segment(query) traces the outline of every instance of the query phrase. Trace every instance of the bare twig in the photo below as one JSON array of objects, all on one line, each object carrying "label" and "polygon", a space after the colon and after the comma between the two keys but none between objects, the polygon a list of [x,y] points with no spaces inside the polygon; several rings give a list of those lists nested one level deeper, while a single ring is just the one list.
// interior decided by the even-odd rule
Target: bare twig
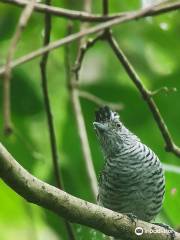
[{"label": "bare twig", "polygon": [[[141,240],[170,240],[171,238],[169,231],[167,231],[162,227],[149,223],[139,220],[136,221],[136,224],[133,224],[131,219],[127,216],[96,205],[80,199],[71,195],[48,184],[38,179],[34,176],[29,173],[14,159],[2,144],[0,144],[0,176],[3,181],[27,201],[48,209],[60,216],[70,221],[90,227],[98,230],[108,235],[113,236],[117,238],[121,237],[125,240],[137,240],[140,238],[135,233],[135,228],[140,227],[144,230],[142,235],[140,237]],[[175,232],[174,240],[180,240],[180,233]]]},{"label": "bare twig", "polygon": [[[53,122],[53,116],[50,104],[47,82],[47,73],[46,75],[47,70],[48,52],[42,56],[42,58],[40,64],[41,73],[42,87],[44,99],[44,103],[47,117],[48,127],[50,139],[51,149],[52,159],[55,177],[56,182],[57,186],[59,189],[63,189],[63,186],[61,178],[60,173],[58,162],[59,159],[58,154],[56,138],[55,133],[55,128]],[[45,46],[50,43],[51,25],[51,18],[50,14],[46,13],[44,21],[45,25],[44,42],[44,46]],[[70,240],[74,240],[75,238],[72,227],[71,226],[69,222],[65,221],[65,224],[69,239]],[[46,0],[46,4],[49,5],[51,4],[51,0]]]},{"label": "bare twig", "polygon": [[[87,175],[89,179],[89,182],[94,199],[96,202],[98,191],[98,184],[94,167],[90,148],[86,129],[85,122],[83,114],[81,107],[78,90],[79,89],[75,88],[73,83],[78,81],[78,71],[75,71],[70,80],[70,86],[71,84],[70,90],[70,94],[71,98],[77,125],[79,135],[81,143],[82,153],[83,151],[84,160],[86,168]],[[85,38],[81,38],[79,42],[77,55],[76,62],[77,63],[81,66],[81,64],[78,60],[82,61],[82,45],[83,47],[86,43],[86,39]],[[84,0],[84,3],[83,10],[89,13],[91,10],[92,0]],[[83,23],[80,28],[81,31],[85,31],[88,26],[87,23]]]},{"label": "bare twig", "polygon": [[157,106],[152,98],[152,93],[148,90],[146,88],[141,81],[139,77],[134,69],[123,52],[118,45],[118,44],[115,39],[112,35],[109,35],[108,41],[118,59],[124,67],[128,75],[133,82],[137,88],[148,105],[151,112],[152,112],[154,119],[156,122],[158,126],[166,144],[166,150],[171,152],[175,154],[176,156],[180,157],[180,147],[176,146],[166,125],[161,115]]},{"label": "bare twig", "polygon": [[177,92],[177,88],[173,87],[174,88],[169,88],[165,86],[163,87],[162,87],[156,90],[149,92],[149,95],[153,96],[152,97],[162,92],[167,93],[165,94],[172,92]]},{"label": "bare twig", "polygon": [[92,39],[88,39],[85,43],[80,46],[76,60],[72,70],[75,74],[76,80],[80,79],[79,78],[79,72],[81,68],[84,57],[87,51],[92,47],[93,47],[98,40],[103,39],[104,34],[101,33],[96,36],[96,37]]},{"label": "bare twig", "polygon": [[[103,11],[103,16],[108,16],[109,14],[109,0],[102,0],[102,11],[103,9],[102,13]],[[110,33],[110,28],[109,27],[103,30],[105,31],[103,32],[104,34],[104,39],[105,41]]]},{"label": "bare twig", "polygon": [[178,174],[180,174],[180,167],[178,166],[177,166],[170,164],[163,163],[163,168],[166,172],[170,172]]},{"label": "bare twig", "polygon": [[[75,79],[78,80],[79,80],[79,70],[80,70],[83,59],[85,49],[86,49],[87,42],[85,36],[84,38],[80,38],[78,46],[78,49],[75,63],[72,69],[74,71],[75,75]],[[83,10],[88,13],[92,12],[91,11],[91,7],[92,1],[90,0],[84,0],[83,5]],[[82,23],[80,27],[80,31],[82,32],[87,29],[88,25],[89,27],[88,23]],[[90,45],[93,46],[93,43]]]},{"label": "bare twig", "polygon": [[[99,32],[109,27],[112,27],[121,23],[121,24],[132,20],[139,19],[143,17],[147,17],[149,12],[149,14],[153,12],[156,8],[153,4],[153,6],[146,8],[143,9],[118,18],[114,19],[108,21],[87,29],[74,34],[72,34],[62,39],[53,42],[46,46],[28,54],[17,59],[12,62],[11,61],[10,67],[13,68],[24,63],[29,61],[35,58],[40,56],[46,52],[48,52],[66,44],[68,44],[85,36],[91,34]],[[5,69],[4,65],[0,69],[0,75],[4,73]],[[173,8],[173,10],[178,10],[176,9],[180,8],[180,2],[178,8]]]},{"label": "bare twig", "polygon": [[36,1],[34,0],[30,0],[32,1],[29,1],[22,12],[17,25],[16,28],[15,32],[12,38],[10,46],[8,51],[6,63],[4,70],[3,90],[3,108],[4,126],[4,130],[5,134],[10,134],[12,131],[11,112],[10,93],[10,89],[11,69],[11,63],[13,59],[16,49],[18,42],[23,31],[33,11],[34,5]]},{"label": "bare twig", "polygon": [[[52,15],[53,16],[62,17],[71,20],[76,20],[86,22],[102,22],[118,17],[122,16],[127,13],[120,13],[114,14],[108,18],[104,17],[101,16],[103,15],[95,14],[90,14],[88,10],[87,12],[87,8],[85,11],[78,11],[66,9],[58,7],[48,6],[44,4],[40,3],[36,3],[35,7],[35,11],[39,12],[40,13],[48,13]],[[20,7],[24,7],[27,3],[29,1],[25,0],[0,0],[0,2],[8,4],[12,4]],[[87,4],[85,5],[89,8]]]},{"label": "bare twig", "polygon": [[98,106],[101,107],[107,105],[113,110],[115,111],[119,111],[123,109],[124,107],[125,106],[121,103],[115,103],[107,101],[104,100],[88,92],[81,90],[78,91],[79,96],[90,101],[94,103]]},{"label": "bare twig", "polygon": [[95,201],[97,196],[98,190],[98,185],[96,175],[93,164],[91,153],[89,145],[88,138],[86,130],[85,123],[81,107],[78,94],[78,90],[75,88],[74,88],[70,90],[70,92],[72,104],[74,111],[80,139],[81,143],[82,150],[86,168],[86,170],[89,180],[90,187],[94,197],[94,199]]},{"label": "bare twig", "polygon": [[[140,92],[142,96],[147,103],[159,128],[164,139],[166,143],[166,147],[165,147],[167,151],[171,151],[179,157],[180,157],[180,148],[176,146],[164,121],[161,115],[157,106],[154,101],[151,97],[157,94],[161,91],[163,91],[167,92],[171,90],[166,87],[161,88],[152,92],[146,89],[141,80],[132,66],[118,45],[118,44],[110,31],[106,30],[105,38],[109,43],[114,52],[118,59],[124,67],[125,70]],[[108,0],[103,0],[103,13],[107,15],[108,13]],[[168,1],[161,1],[157,4],[160,4]],[[175,87],[174,89],[173,87],[173,91],[176,91]],[[152,6],[149,7],[152,8]]]},{"label": "bare twig", "polygon": [[105,16],[109,15],[108,14],[109,8],[109,5],[108,7],[109,3],[108,0],[102,0],[103,14]]},{"label": "bare twig", "polygon": [[[69,49],[67,46],[65,55],[66,59],[65,64],[67,74],[67,78],[69,90],[70,95],[76,121],[78,132],[80,138],[82,151],[85,164],[86,168],[87,175],[89,180],[89,182],[94,199],[94,201],[96,201],[98,190],[98,185],[96,175],[94,168],[89,145],[88,138],[86,130],[85,123],[80,103],[78,89],[76,88],[77,82],[76,76],[78,76],[73,71],[71,75],[71,69],[70,54]],[[84,9],[86,10],[90,10],[91,6],[91,0],[86,0],[84,3]],[[79,50],[77,56],[81,55],[80,54],[79,52],[81,48],[80,47],[82,43],[83,39],[79,42]],[[84,26],[81,26],[81,30],[83,31]]]},{"label": "bare twig", "polygon": [[[75,74],[76,79],[77,81],[79,77],[78,75],[81,68],[83,59],[86,53],[90,48],[94,46],[97,41],[101,39],[104,40],[104,32],[99,34],[93,39],[90,39],[80,46],[82,47],[79,48],[79,52],[77,56],[77,57],[73,70]],[[99,106],[108,105],[113,109],[119,110],[123,108],[122,104],[116,104],[110,103],[101,99],[94,95],[85,91],[83,91],[79,89],[78,94],[79,96],[89,100],[93,102]],[[108,2],[107,0],[103,0],[103,10],[104,14],[107,14],[108,12]]]},{"label": "bare twig", "polygon": [[[47,73],[46,75],[47,68],[48,52],[44,54],[43,53],[42,58],[40,64],[41,73],[42,87],[44,99],[44,103],[47,117],[49,134],[50,136],[51,149],[53,164],[55,177],[56,179],[57,187],[60,188],[62,187],[61,178],[60,178],[58,162],[58,155],[56,139],[55,135],[55,131],[53,121],[53,117],[50,104],[48,91],[47,80]],[[44,46],[45,46],[49,43],[50,39],[51,25],[51,19],[49,14],[46,14],[45,17],[45,25],[44,42]],[[46,0],[46,4],[50,4],[50,0]]]},{"label": "bare twig", "polygon": [[[63,17],[68,19],[75,20],[90,22],[103,22],[112,19],[121,17],[132,13],[132,11],[130,12],[122,12],[113,14],[108,16],[104,16],[95,14],[89,14],[89,13],[65,9],[57,7],[49,6],[46,5],[41,3],[37,3],[36,2],[34,11],[41,13],[48,13],[54,16]],[[153,16],[161,14],[172,11],[178,10],[180,7],[180,3],[176,1],[176,3],[167,4],[164,6],[157,7],[155,8],[144,16],[141,17]],[[0,0],[0,2],[8,4],[12,4],[20,7],[24,7],[29,2],[26,0]]]},{"label": "bare twig", "polygon": [[83,9],[85,13],[86,11],[86,14],[90,14],[92,9],[92,0],[84,0],[84,4]]}]

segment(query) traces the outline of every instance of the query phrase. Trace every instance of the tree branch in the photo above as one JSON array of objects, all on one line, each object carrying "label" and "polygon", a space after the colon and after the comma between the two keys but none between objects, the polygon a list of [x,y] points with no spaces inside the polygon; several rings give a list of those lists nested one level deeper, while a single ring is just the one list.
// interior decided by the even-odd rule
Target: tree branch
[{"label": "tree branch", "polygon": [[180,157],[180,147],[176,146],[166,125],[162,117],[156,104],[152,98],[152,93],[147,89],[146,88],[141,81],[141,80],[132,66],[123,52],[120,48],[114,37],[110,34],[109,35],[108,41],[111,47],[118,59],[121,63],[126,71],[128,75],[135,85],[141,94],[143,98],[146,102],[149,108],[153,115],[154,119],[158,126],[164,140],[166,144],[166,150],[171,152],[175,154],[176,156]]},{"label": "tree branch", "polygon": [[[48,13],[54,16],[61,17],[71,20],[76,20],[86,22],[103,22],[110,19],[116,18],[122,16],[127,13],[118,13],[111,16],[107,18],[108,17],[102,17],[102,15],[95,14],[91,14],[87,12],[83,11],[78,11],[66,9],[58,7],[48,6],[45,4],[40,3],[36,3],[35,7],[35,11],[39,12],[40,13]],[[23,7],[29,2],[26,0],[0,0],[0,2],[5,3],[11,4],[15,5],[19,7]]]},{"label": "tree branch", "polygon": [[[0,142],[0,176],[4,182],[21,196],[27,201],[48,209],[62,217],[70,221],[84,225],[98,230],[108,235],[111,235],[115,237],[122,237],[126,240],[133,240],[137,239],[146,240],[146,239],[151,240],[168,240],[172,239],[165,229],[159,226],[144,222],[138,219],[135,224],[125,215],[120,214],[80,199],[73,196],[46,183],[38,179],[29,173],[15,160]],[[134,232],[136,227],[140,227],[143,228],[144,232],[139,238]],[[176,232],[175,240],[180,240],[180,234]]]},{"label": "tree branch", "polygon": [[103,2],[102,1],[103,11],[103,15],[106,16],[108,15],[109,8],[109,4],[108,0],[102,0]]},{"label": "tree branch", "polygon": [[79,136],[80,138],[82,151],[86,168],[86,171],[88,176],[89,182],[94,199],[96,201],[97,196],[98,192],[98,185],[96,175],[93,164],[92,157],[89,145],[88,137],[87,135],[85,123],[82,111],[78,94],[78,90],[75,88],[72,90],[70,90],[70,94],[73,108],[76,120],[78,131]]},{"label": "tree branch", "polygon": [[88,50],[95,45],[96,42],[102,39],[104,34],[101,33],[99,34],[94,38],[93,39],[89,39],[80,46],[79,45],[79,49],[75,63],[72,69],[73,73],[74,72],[76,80],[79,80],[79,72],[82,66],[82,63],[85,55]]},{"label": "tree branch", "polygon": [[162,87],[153,91],[152,91],[149,93],[152,97],[159,94],[159,93],[163,92],[167,94],[168,93],[173,92],[177,92],[177,88],[173,87],[174,88],[169,88],[165,86],[163,87]]},{"label": "tree branch", "polygon": [[123,109],[124,107],[125,106],[121,103],[116,103],[107,101],[100,98],[90,93],[79,89],[78,93],[80,97],[88,100],[94,103],[98,106],[101,107],[107,105],[113,110],[115,111],[119,111]]},{"label": "tree branch", "polygon": [[[48,90],[47,79],[47,66],[48,56],[48,52],[47,52],[42,55],[42,58],[40,62],[41,78],[43,95],[44,99],[44,104],[47,118],[48,128],[50,139],[51,149],[52,159],[54,170],[55,177],[57,186],[58,188],[62,188],[62,184],[61,179],[59,172],[58,159],[58,155],[56,139],[54,126],[53,121],[53,117],[51,108],[50,103]],[[49,14],[46,14],[45,16],[44,23],[45,21],[44,37],[44,41],[43,45],[45,46],[48,44],[49,44],[50,39],[51,27],[51,18]],[[49,0],[47,0],[46,2],[48,6],[49,5],[51,1]]]},{"label": "tree branch", "polygon": [[11,134],[12,132],[11,112],[10,94],[10,90],[11,70],[11,63],[13,59],[16,49],[18,42],[23,31],[26,26],[29,19],[33,11],[35,2],[37,1],[33,0],[30,0],[32,1],[27,2],[24,9],[21,14],[14,34],[12,38],[10,46],[7,54],[7,58],[6,63],[4,69],[3,89],[3,108],[4,126],[4,130],[5,134]]},{"label": "tree branch", "polygon": [[[50,140],[52,159],[52,160],[54,171],[55,178],[57,186],[59,189],[63,189],[62,179],[60,173],[58,161],[59,161],[57,146],[56,138],[55,133],[55,129],[53,121],[53,116],[50,103],[48,90],[47,77],[47,68],[48,54],[50,53],[46,52],[48,53],[43,54],[40,63],[41,74],[42,88],[44,98],[44,102],[47,118],[48,127]],[[51,25],[51,18],[50,14],[46,13],[45,16],[44,22],[45,26],[44,35],[44,46],[45,46],[50,43]],[[65,221],[64,222],[65,225],[69,239],[70,240],[75,240],[74,232],[73,231],[72,227],[69,222]],[[49,5],[51,4],[51,0],[46,0],[46,4]]]},{"label": "tree branch", "polygon": [[[69,92],[73,109],[76,121],[78,133],[80,138],[82,153],[83,153],[83,157],[85,164],[87,176],[89,180],[89,183],[93,196],[95,202],[97,197],[98,191],[98,184],[94,167],[90,148],[84,119],[83,114],[81,107],[78,90],[76,87],[78,78],[77,80],[78,74],[77,76],[76,72],[72,72],[72,74],[70,74],[71,70],[70,53],[68,47],[66,49],[66,60],[65,64],[67,75],[67,84],[69,88]],[[84,10],[89,11],[90,11],[91,7],[91,0],[87,0],[85,1],[84,2]],[[81,45],[83,40],[82,38],[78,45],[78,49],[77,58],[78,60],[81,53]],[[81,30],[82,32],[85,26],[83,25],[85,24],[81,25]]]},{"label": "tree branch", "polygon": [[[121,24],[129,21],[134,20],[140,19],[140,18],[149,16],[148,14],[153,13],[156,8],[157,7],[153,5],[153,6],[148,7],[138,11],[125,15],[125,16],[114,19],[108,21],[87,29],[74,34],[72,34],[62,39],[53,42],[48,45],[47,46],[34,51],[11,62],[10,67],[13,68],[24,63],[29,61],[35,58],[40,56],[46,52],[52,51],[53,50],[61,46],[68,44],[85,36],[88,35],[99,32],[109,27],[112,27],[121,23]],[[5,70],[5,66],[0,67],[0,75],[2,75],[3,74]],[[173,8],[173,10],[176,10],[180,8],[180,2],[178,8]]]},{"label": "tree branch", "polygon": [[[73,20],[83,21],[90,22],[103,22],[112,19],[122,17],[126,15],[130,14],[133,12],[122,12],[113,14],[108,16],[104,16],[96,14],[92,14],[80,11],[77,11],[60,8],[58,7],[48,6],[44,4],[40,3],[36,3],[35,6],[35,11],[41,13],[48,13],[54,16],[61,17]],[[145,15],[141,17],[153,16],[166,13],[172,11],[174,11],[180,8],[180,3],[179,2],[175,3],[167,4],[164,6],[157,7],[153,9]],[[0,2],[8,4],[12,4],[17,6],[20,7],[24,7],[29,2],[26,0],[0,0]]]}]

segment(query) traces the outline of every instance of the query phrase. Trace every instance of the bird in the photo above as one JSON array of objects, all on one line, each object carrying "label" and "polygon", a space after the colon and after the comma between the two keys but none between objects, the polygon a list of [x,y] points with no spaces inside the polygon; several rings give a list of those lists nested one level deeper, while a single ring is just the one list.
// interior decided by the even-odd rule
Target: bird
[{"label": "bird", "polygon": [[160,211],[163,203],[165,191],[165,180],[164,173],[161,162],[157,156],[149,147],[142,143],[140,139],[127,128],[125,126],[122,122],[118,113],[111,110],[107,105],[98,109],[95,113],[95,120],[93,124],[96,134],[99,143],[104,157],[104,165],[99,178],[98,204],[114,211],[125,214],[131,214],[141,220],[151,222]]}]

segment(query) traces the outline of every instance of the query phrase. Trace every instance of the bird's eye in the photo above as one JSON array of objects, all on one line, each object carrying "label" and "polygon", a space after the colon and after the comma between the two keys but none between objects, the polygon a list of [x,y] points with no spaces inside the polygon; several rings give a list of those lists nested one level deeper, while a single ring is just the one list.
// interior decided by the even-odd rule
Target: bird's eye
[{"label": "bird's eye", "polygon": [[120,125],[122,124],[118,123],[115,125],[119,128],[122,126]]}]

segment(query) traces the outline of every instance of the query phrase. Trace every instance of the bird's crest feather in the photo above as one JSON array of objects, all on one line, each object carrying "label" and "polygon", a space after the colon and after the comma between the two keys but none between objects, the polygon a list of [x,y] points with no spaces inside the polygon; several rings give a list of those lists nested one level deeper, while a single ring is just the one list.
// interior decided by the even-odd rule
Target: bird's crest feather
[{"label": "bird's crest feather", "polygon": [[105,123],[103,122],[113,121],[117,119],[118,120],[119,120],[119,116],[117,112],[115,112],[111,111],[111,110],[108,106],[104,106],[104,107],[99,108],[99,110],[95,112],[96,117],[96,121],[98,122]]}]

